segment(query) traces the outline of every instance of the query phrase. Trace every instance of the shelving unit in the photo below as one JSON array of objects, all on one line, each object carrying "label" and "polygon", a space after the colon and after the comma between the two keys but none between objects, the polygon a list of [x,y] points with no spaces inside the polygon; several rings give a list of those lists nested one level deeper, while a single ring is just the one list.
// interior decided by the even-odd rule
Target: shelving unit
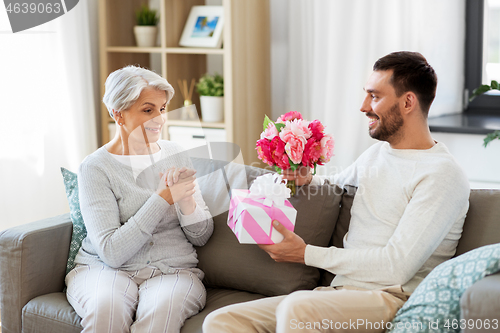
[{"label": "shelving unit", "polygon": [[[255,143],[262,129],[262,122],[265,114],[271,114],[270,79],[270,39],[269,0],[221,0],[220,5],[224,6],[223,48],[219,49],[179,47],[179,41],[192,5],[205,5],[205,0],[151,0],[158,2],[160,19],[159,26],[159,45],[155,47],[136,47],[133,32],[135,10],[148,1],[140,0],[101,0],[99,4],[100,40],[100,69],[101,97],[104,93],[104,82],[111,72],[132,63],[147,68],[157,67],[156,72],[166,78],[178,92],[177,79],[197,80],[207,72],[207,56],[222,57],[222,72],[225,87],[224,98],[224,122],[218,123],[200,122],[203,128],[225,129],[226,141],[235,143],[240,146],[246,164],[258,161],[255,151]],[[101,145],[109,141],[108,125],[112,121],[103,103],[101,114]],[[198,122],[174,119],[167,112],[167,121],[164,131],[164,137],[168,139],[168,126],[200,127]],[[182,107],[184,102],[180,93],[176,93],[169,105],[169,111]],[[192,99],[201,117],[199,96],[195,93]]]}]

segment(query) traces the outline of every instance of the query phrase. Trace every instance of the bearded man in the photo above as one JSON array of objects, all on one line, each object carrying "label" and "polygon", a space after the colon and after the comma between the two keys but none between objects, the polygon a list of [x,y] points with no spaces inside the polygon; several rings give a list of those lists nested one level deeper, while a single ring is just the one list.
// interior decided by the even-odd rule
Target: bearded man
[{"label": "bearded man", "polygon": [[[468,208],[469,184],[463,172],[444,144],[433,140],[427,122],[428,112],[436,93],[437,75],[421,54],[413,52],[395,52],[381,58],[373,65],[373,71],[364,88],[366,95],[360,109],[369,119],[368,127],[370,136],[381,141],[368,148],[349,168],[329,179],[314,176],[299,178],[293,173],[287,173],[289,179],[306,179],[305,183],[320,184],[327,181],[343,186],[350,185],[358,187],[351,211],[351,220],[348,232],[344,238],[344,248],[308,246],[299,236],[283,227],[275,220],[275,226],[285,237],[280,244],[260,246],[275,260],[281,262],[294,262],[325,269],[336,275],[329,287],[321,287],[311,291],[299,291],[291,294],[232,305],[213,312],[205,319],[204,332],[296,332],[304,331],[358,332],[383,332],[411,293],[432,269],[454,255]],[[366,170],[377,170],[373,175]]]}]

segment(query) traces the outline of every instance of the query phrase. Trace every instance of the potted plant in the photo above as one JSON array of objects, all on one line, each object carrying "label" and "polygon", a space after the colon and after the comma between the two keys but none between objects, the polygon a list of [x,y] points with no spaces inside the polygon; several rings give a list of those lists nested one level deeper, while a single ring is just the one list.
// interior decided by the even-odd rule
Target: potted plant
[{"label": "potted plant", "polygon": [[134,28],[134,32],[136,40],[137,46],[142,47],[152,47],[156,45],[157,33],[157,29],[156,25],[159,19],[157,15],[157,11],[149,8],[147,5],[143,4],[140,9],[136,11],[136,25]]},{"label": "potted plant", "polygon": [[217,74],[217,73],[213,76],[208,73],[201,77],[196,85],[196,89],[200,96],[201,109],[203,121],[210,122],[222,122],[224,113],[224,85],[222,76]]},{"label": "potted plant", "polygon": [[[497,81],[493,80],[492,80],[490,85],[482,85],[477,88],[473,90],[471,97],[470,96],[469,101],[471,101],[477,97],[478,96],[488,91],[493,90],[500,90],[500,85]],[[500,139],[500,130],[499,132],[498,130],[488,134],[484,140],[484,147],[488,147],[486,146],[492,141],[496,139]]]}]

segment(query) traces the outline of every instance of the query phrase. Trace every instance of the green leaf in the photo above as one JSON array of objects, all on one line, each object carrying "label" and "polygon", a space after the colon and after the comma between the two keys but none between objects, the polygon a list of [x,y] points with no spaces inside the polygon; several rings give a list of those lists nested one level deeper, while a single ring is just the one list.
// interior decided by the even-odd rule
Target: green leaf
[{"label": "green leaf", "polygon": [[492,89],[491,88],[489,85],[481,85],[481,86],[473,90],[473,92],[470,98],[469,97],[469,101],[471,101],[476,97]]},{"label": "green leaf", "polygon": [[285,128],[285,124],[281,123],[275,123],[276,128],[279,133],[284,126]]},{"label": "green leaf", "polygon": [[290,168],[292,171],[296,171],[297,167],[298,169],[299,164],[297,164],[293,163],[291,159],[289,158],[291,157],[288,157],[290,166]]},{"label": "green leaf", "polygon": [[276,172],[279,174],[282,174],[282,169],[279,167],[275,165],[274,167]]},{"label": "green leaf", "polygon": [[497,81],[493,80],[491,82],[491,88],[494,89],[500,90],[499,87],[499,83]]},{"label": "green leaf", "polygon": [[267,128],[269,124],[270,123],[274,123],[266,114],[265,117],[263,125],[263,130],[265,131]]},{"label": "green leaf", "polygon": [[140,26],[155,26],[158,22],[159,19],[157,15],[157,11],[149,8],[147,5],[143,4],[140,9],[136,11],[136,24]]},{"label": "green leaf", "polygon": [[224,88],[223,77],[217,73],[213,76],[207,73],[201,77],[196,85],[196,91],[202,96],[214,96],[219,97],[224,96]]},{"label": "green leaf", "polygon": [[492,141],[496,139],[500,139],[500,131],[497,130],[497,131],[487,134],[486,139],[485,137],[483,146],[486,148],[488,144]]}]

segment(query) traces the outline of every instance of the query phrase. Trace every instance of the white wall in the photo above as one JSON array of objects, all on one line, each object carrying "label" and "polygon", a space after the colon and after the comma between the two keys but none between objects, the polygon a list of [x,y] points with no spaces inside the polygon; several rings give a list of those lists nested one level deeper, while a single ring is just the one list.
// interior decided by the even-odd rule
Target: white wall
[{"label": "white wall", "polygon": [[436,141],[444,143],[464,170],[471,184],[471,188],[500,188],[500,139],[490,143],[487,148],[483,148],[483,140],[485,135],[462,134],[442,133],[433,132],[432,135]]}]

